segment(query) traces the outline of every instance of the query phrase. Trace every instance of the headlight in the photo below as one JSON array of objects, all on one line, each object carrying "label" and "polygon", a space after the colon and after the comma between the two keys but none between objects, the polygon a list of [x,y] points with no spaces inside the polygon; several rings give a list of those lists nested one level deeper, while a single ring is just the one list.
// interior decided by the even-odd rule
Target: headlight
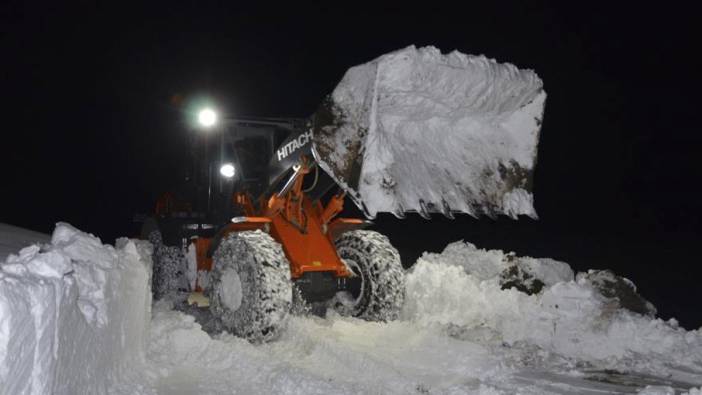
[{"label": "headlight", "polygon": [[229,163],[224,163],[220,168],[220,174],[225,177],[228,178],[232,178],[235,174],[235,168],[233,164]]},{"label": "headlight", "polygon": [[201,126],[208,128],[214,126],[217,121],[217,115],[214,110],[209,108],[205,108],[198,113],[198,120]]}]

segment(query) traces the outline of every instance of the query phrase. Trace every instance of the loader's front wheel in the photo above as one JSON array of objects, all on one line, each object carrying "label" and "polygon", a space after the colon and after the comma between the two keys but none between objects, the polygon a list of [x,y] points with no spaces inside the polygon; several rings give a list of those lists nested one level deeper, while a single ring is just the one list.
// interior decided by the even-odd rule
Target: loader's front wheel
[{"label": "loader's front wheel", "polygon": [[256,343],[269,341],[278,337],[287,320],[292,301],[292,287],[289,264],[280,245],[267,234],[261,231],[247,231],[227,235],[214,253],[214,266],[208,286],[211,313],[220,319],[225,328],[235,334]]},{"label": "loader's front wheel", "polygon": [[405,290],[404,270],[401,263],[399,254],[386,237],[377,232],[365,230],[357,230],[344,233],[339,238],[336,243],[338,253],[350,269],[354,272],[354,276],[347,280],[347,290],[340,292],[337,296],[336,310],[345,315],[350,315],[373,321],[384,321],[393,320],[397,318],[404,302]]}]

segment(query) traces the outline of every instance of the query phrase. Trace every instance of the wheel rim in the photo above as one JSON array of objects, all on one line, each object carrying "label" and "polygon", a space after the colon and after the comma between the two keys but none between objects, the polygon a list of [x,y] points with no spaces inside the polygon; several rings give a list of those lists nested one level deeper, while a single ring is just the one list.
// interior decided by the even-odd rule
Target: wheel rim
[{"label": "wheel rim", "polygon": [[219,289],[218,292],[223,305],[233,312],[237,311],[241,306],[243,297],[243,293],[241,280],[236,270],[230,268],[223,272],[220,279]]},{"label": "wheel rim", "polygon": [[348,267],[353,272],[354,276],[347,278],[346,282],[347,286],[346,291],[349,297],[342,301],[343,304],[352,306],[356,306],[361,300],[365,286],[365,280],[358,264],[353,260],[345,259],[344,261]]}]

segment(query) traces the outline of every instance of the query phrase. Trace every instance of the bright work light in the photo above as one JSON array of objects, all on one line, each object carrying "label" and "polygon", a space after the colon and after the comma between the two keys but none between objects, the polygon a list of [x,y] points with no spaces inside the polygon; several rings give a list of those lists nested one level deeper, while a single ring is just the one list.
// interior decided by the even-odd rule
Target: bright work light
[{"label": "bright work light", "polygon": [[235,167],[230,163],[224,163],[220,168],[220,174],[225,177],[228,178],[232,178],[235,174]]},{"label": "bright work light", "polygon": [[205,108],[198,113],[198,120],[201,125],[205,127],[210,127],[214,125],[217,121],[217,115],[214,110],[209,108]]}]

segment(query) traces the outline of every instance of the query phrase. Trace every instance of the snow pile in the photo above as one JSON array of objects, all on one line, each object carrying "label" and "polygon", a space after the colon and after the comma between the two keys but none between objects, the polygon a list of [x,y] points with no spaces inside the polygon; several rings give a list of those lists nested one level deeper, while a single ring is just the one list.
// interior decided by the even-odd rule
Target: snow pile
[{"label": "snow pile", "polygon": [[531,182],[546,94],[536,73],[480,56],[467,55],[456,51],[444,55],[435,47],[416,48],[411,46],[349,69],[315,119],[314,147],[322,168],[344,187],[356,204],[371,218],[378,212],[390,212],[400,216],[406,211],[451,213],[461,212],[473,215],[496,214],[536,216],[531,191]]},{"label": "snow pile", "polygon": [[[489,338],[512,346],[527,343],[557,354],[594,364],[603,368],[656,372],[666,372],[673,368],[690,367],[693,379],[700,381],[702,361],[702,335],[700,331],[686,331],[673,320],[665,322],[619,308],[619,301],[605,296],[597,289],[597,285],[580,274],[573,280],[573,273],[567,265],[556,261],[514,257],[501,251],[483,251],[468,243],[458,242],[449,245],[442,254],[425,253],[407,275],[407,301],[402,315],[405,319],[425,327],[437,326],[444,327],[457,336],[478,331]],[[532,295],[504,286],[501,275],[513,263],[543,282],[543,289]]]},{"label": "snow pile", "polygon": [[48,245],[34,245],[24,248],[16,255],[12,254],[0,266],[0,394],[48,394],[105,393],[111,384],[139,374],[131,365],[144,359],[145,338],[150,320],[151,293],[149,283],[151,269],[149,245],[125,239],[118,240],[118,248],[102,244],[98,238],[81,232],[67,224],[58,223]]}]

